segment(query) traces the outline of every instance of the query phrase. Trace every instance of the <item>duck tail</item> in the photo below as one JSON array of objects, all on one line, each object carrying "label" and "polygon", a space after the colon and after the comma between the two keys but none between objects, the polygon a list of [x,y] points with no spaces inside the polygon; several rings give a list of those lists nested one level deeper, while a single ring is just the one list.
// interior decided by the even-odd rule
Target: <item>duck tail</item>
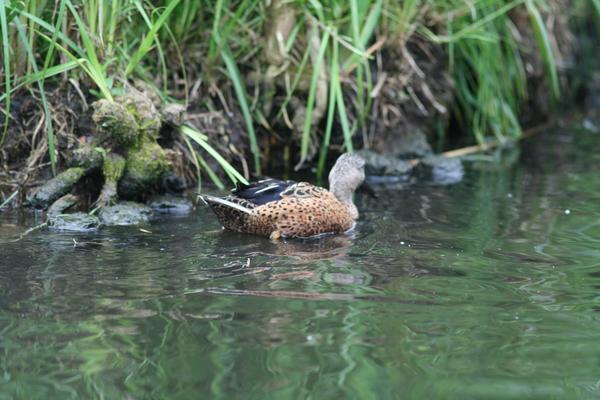
[{"label": "duck tail", "polygon": [[214,206],[218,205],[230,208],[249,215],[252,211],[252,209],[248,208],[229,200],[222,198],[212,196],[208,195],[200,195],[199,197],[208,205],[214,210]]},{"label": "duck tail", "polygon": [[200,195],[199,197],[210,207],[217,217],[220,223],[227,229],[240,232],[245,231],[248,219],[252,212],[252,209],[244,206],[228,199],[221,198],[208,195]]}]

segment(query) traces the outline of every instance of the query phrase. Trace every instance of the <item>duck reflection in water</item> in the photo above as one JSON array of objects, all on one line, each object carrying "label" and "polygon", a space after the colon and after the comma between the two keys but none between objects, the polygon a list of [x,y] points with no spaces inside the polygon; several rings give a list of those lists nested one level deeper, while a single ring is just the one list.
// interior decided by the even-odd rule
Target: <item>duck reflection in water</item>
[{"label": "duck reflection in water", "polygon": [[293,257],[300,260],[311,261],[340,258],[346,256],[350,251],[353,245],[356,236],[354,232],[338,235],[329,235],[315,238],[303,239],[278,240],[276,241],[258,238],[242,234],[228,232],[224,235],[222,231],[214,231],[216,241],[214,242],[214,246],[223,250],[225,256],[244,257],[250,257],[262,255],[273,256],[284,256]]}]

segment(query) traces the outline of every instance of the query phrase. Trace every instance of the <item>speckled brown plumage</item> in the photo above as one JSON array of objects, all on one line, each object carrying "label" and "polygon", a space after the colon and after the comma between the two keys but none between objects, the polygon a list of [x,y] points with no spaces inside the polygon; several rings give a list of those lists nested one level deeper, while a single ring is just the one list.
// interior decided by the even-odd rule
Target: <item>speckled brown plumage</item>
[{"label": "speckled brown plumage", "polygon": [[211,207],[224,228],[235,231],[274,237],[309,237],[322,234],[346,232],[353,227],[358,214],[351,200],[352,193],[364,178],[364,161],[355,155],[345,154],[340,157],[330,176],[330,187],[338,189],[338,196],[328,190],[305,182],[296,183],[289,181],[265,180],[234,190],[232,194],[222,199],[210,196],[202,196]]}]

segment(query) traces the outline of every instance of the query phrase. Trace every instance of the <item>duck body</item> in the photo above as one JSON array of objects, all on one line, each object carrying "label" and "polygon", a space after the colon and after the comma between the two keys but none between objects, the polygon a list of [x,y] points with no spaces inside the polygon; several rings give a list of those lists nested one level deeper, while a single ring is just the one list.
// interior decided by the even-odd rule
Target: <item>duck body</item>
[{"label": "duck body", "polygon": [[286,237],[299,237],[304,238],[318,235],[342,233],[352,229],[358,216],[358,212],[352,201],[352,194],[356,188],[364,179],[364,161],[355,155],[345,154],[340,157],[329,176],[331,191],[308,183],[270,179],[263,180],[246,185],[240,185],[224,198],[203,195],[202,198],[211,208],[224,228],[229,230],[266,236],[273,238]]},{"label": "duck body", "polygon": [[[225,229],[235,231],[273,237],[308,237],[330,233],[340,233],[350,230],[354,224],[354,220],[346,206],[327,190],[305,182],[284,181],[269,179],[238,187],[231,195],[222,199],[209,196],[203,197],[212,209]],[[228,201],[248,210],[247,212],[236,207],[232,207]]]}]

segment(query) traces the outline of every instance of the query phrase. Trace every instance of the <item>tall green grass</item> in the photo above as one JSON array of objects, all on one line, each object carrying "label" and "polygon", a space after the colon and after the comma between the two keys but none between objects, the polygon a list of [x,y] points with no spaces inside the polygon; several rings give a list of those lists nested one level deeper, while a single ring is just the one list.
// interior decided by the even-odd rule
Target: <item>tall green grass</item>
[{"label": "tall green grass", "polygon": [[[455,83],[460,117],[479,143],[483,143],[488,135],[493,135],[499,140],[503,141],[510,138],[518,138],[521,134],[521,127],[519,121],[519,112],[523,103],[527,98],[527,76],[524,66],[523,55],[514,33],[519,31],[510,16],[510,12],[525,6],[529,15],[541,58],[544,63],[549,84],[550,97],[557,101],[560,95],[557,66],[550,44],[549,34],[534,0],[517,0],[509,2],[488,0],[474,3],[463,16],[447,20],[447,35],[436,35],[426,28],[421,28],[422,32],[431,40],[448,46],[451,73]],[[450,2],[450,8],[460,7],[462,2]]]},{"label": "tall green grass", "polygon": [[[2,34],[2,47],[4,75],[4,91],[8,93],[11,91],[11,68],[10,47],[8,33],[8,22],[6,5],[3,0],[0,4],[0,31]],[[5,99],[5,107],[4,126],[0,135],[0,147],[5,139],[6,134],[8,130],[8,125],[10,118],[10,96]]]},{"label": "tall green grass", "polygon": [[[213,111],[215,105],[208,99],[218,91],[223,110],[241,115],[252,158],[255,176],[262,173],[269,133],[289,138],[288,143],[298,150],[293,161],[300,167],[306,161],[318,157],[318,175],[322,176],[333,140],[339,138],[342,151],[352,151],[359,140],[356,134],[367,129],[373,102],[374,70],[377,51],[367,51],[379,39],[388,46],[403,45],[416,35],[440,46],[446,51],[455,88],[455,114],[477,142],[484,142],[489,135],[503,140],[520,136],[519,112],[528,95],[523,51],[511,13],[517,10],[527,13],[547,79],[549,92],[554,100],[560,97],[559,72],[551,44],[553,38],[545,23],[546,0],[482,0],[471,2],[460,0],[423,1],[359,0],[273,0],[266,2],[255,0],[162,0],[155,2],[140,0],[93,0],[85,1],[6,0],[0,2],[0,28],[4,74],[0,99],[4,105],[3,129],[0,133],[0,147],[4,141],[8,127],[12,96],[19,90],[38,90],[46,120],[46,130],[50,161],[54,169],[56,165],[56,147],[51,118],[52,106],[44,94],[45,83],[59,84],[68,78],[84,84],[96,97],[111,99],[122,91],[126,80],[141,79],[160,89],[160,98],[187,102],[192,87],[201,88],[194,107]],[[295,12],[289,36],[276,38],[284,59],[281,65],[267,65],[264,56],[267,28],[270,24],[269,7],[281,3],[291,5]],[[210,138],[202,136],[200,140],[186,128],[180,130],[183,141],[194,149],[200,148],[212,157]],[[206,173],[217,186],[225,186],[215,173],[207,168],[198,153],[189,161]],[[225,175],[235,183],[239,178],[223,159],[219,162]],[[276,101],[273,112],[264,114],[261,101]],[[304,109],[302,122],[290,121],[295,108]],[[270,67],[277,72],[274,79],[263,72]]]}]

